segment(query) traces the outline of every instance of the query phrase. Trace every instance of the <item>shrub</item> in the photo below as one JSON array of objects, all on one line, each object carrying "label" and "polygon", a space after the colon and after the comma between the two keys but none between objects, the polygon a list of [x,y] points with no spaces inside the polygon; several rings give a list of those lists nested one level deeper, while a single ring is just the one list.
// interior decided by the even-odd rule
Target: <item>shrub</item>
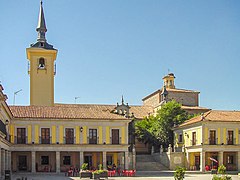
[{"label": "shrub", "polygon": [[96,174],[101,174],[108,171],[104,170],[96,170],[91,173]]},{"label": "shrub", "polygon": [[176,167],[174,174],[174,179],[177,180],[183,180],[184,178],[185,173],[186,169],[178,166],[179,167]]},{"label": "shrub", "polygon": [[213,180],[232,180],[231,176],[224,175],[222,176],[214,175],[212,179]]},{"label": "shrub", "polygon": [[218,174],[225,174],[226,172],[226,168],[223,164],[219,166],[218,169]]},{"label": "shrub", "polygon": [[81,167],[81,170],[85,171],[86,169],[87,171],[88,163],[83,163]]},{"label": "shrub", "polygon": [[103,170],[103,165],[101,164],[99,164],[98,167],[99,170]]}]

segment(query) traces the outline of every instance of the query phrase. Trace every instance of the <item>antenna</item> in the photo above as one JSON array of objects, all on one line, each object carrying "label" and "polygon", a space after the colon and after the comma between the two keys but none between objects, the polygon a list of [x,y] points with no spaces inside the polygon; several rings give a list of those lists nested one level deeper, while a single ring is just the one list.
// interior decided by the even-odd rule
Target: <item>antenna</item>
[{"label": "antenna", "polygon": [[14,93],[13,105],[15,105],[16,95],[23,90],[21,89],[15,92]]},{"label": "antenna", "polygon": [[75,103],[76,105],[77,99],[81,98],[80,97],[76,97],[73,99],[75,99]]}]

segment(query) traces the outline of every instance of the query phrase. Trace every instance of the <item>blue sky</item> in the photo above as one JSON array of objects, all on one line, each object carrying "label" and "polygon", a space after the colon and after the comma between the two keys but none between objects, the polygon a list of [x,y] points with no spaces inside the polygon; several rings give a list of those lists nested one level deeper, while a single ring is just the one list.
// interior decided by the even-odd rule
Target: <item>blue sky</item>
[{"label": "blue sky", "polygon": [[[123,94],[128,104],[142,104],[141,98],[162,87],[162,77],[168,73],[168,69],[176,75],[175,83],[177,88],[190,89],[200,91],[200,105],[209,108],[227,110],[240,110],[240,104],[240,18],[240,0],[191,0],[187,1],[175,0],[170,1],[156,0],[123,0],[119,1],[101,0],[73,0],[69,1],[59,0],[43,0],[44,11],[48,31],[46,36],[49,43],[58,49],[57,66],[57,74],[55,78],[55,102],[66,103],[74,103],[74,97],[80,97],[76,103],[99,104],[115,104],[120,101]],[[26,48],[35,41],[37,36],[36,30],[39,8],[39,0],[0,0],[0,20],[1,24],[0,33],[1,44],[0,49],[1,56],[0,75],[0,80],[8,97],[8,103],[13,105],[13,95],[16,90],[23,89],[16,97],[16,104],[29,105],[29,77],[27,73],[27,67]]]}]

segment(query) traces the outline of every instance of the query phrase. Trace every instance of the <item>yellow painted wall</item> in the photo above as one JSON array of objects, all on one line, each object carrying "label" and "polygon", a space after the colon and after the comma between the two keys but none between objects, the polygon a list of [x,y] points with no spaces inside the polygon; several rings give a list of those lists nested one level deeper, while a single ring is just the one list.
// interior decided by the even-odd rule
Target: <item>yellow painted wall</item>
[{"label": "yellow painted wall", "polygon": [[192,166],[194,165],[194,153],[190,153],[189,156],[189,165]]},{"label": "yellow painted wall", "polygon": [[63,125],[60,125],[59,128],[59,143],[62,144],[63,144],[64,140],[63,135],[64,137],[64,129]]},{"label": "yellow painted wall", "polygon": [[30,125],[28,125],[28,144],[31,144],[32,140],[32,126]]},{"label": "yellow painted wall", "polygon": [[226,139],[227,141],[226,134],[226,128],[223,128],[223,143],[226,144]]},{"label": "yellow painted wall", "polygon": [[238,138],[239,134],[238,136],[239,133],[237,132],[239,131],[237,127],[235,133],[236,139],[236,143],[237,145],[239,141]]},{"label": "yellow painted wall", "polygon": [[118,154],[119,153],[114,153],[113,156],[113,162],[117,167]]},{"label": "yellow painted wall", "polygon": [[205,131],[204,136],[205,142],[203,142],[208,144],[209,143],[208,140],[209,136],[208,138],[208,129],[209,128],[205,127]]},{"label": "yellow painted wall", "polygon": [[110,127],[108,125],[106,128],[106,144],[110,144]]},{"label": "yellow painted wall", "polygon": [[123,141],[120,143],[125,144],[125,127],[124,125],[121,129],[121,135],[122,133],[121,137],[121,141]]},{"label": "yellow painted wall", "polygon": [[[30,104],[33,105],[38,105],[53,106],[54,104],[54,60],[56,59],[57,51],[58,50],[48,50],[41,48],[27,48],[27,58],[29,59],[30,63],[30,73],[29,71],[30,77]],[[40,69],[38,68],[39,62],[39,58],[41,58],[42,56],[45,60],[45,69]]]},{"label": "yellow painted wall", "polygon": [[87,127],[85,125],[83,128],[83,144],[87,144]]},{"label": "yellow painted wall", "polygon": [[189,153],[189,164],[190,166],[194,166],[195,164],[195,156],[200,156],[200,153],[198,152],[192,152],[194,153]]},{"label": "yellow painted wall", "polygon": [[10,131],[11,139],[11,143],[14,143],[14,135],[15,137],[14,132],[14,125],[12,124],[10,124]]},{"label": "yellow painted wall", "polygon": [[184,132],[184,142],[185,146],[189,146],[190,136],[189,138],[189,133],[188,132]]},{"label": "yellow painted wall", "polygon": [[97,165],[97,155],[98,154],[94,153],[92,155],[93,166],[96,168],[98,168]]},{"label": "yellow painted wall", "polygon": [[202,140],[202,127],[200,128],[198,128],[197,133],[197,145],[201,145],[199,144],[203,143]]},{"label": "yellow painted wall", "polygon": [[185,130],[183,133],[184,142],[185,146],[192,146],[192,141],[193,137],[192,136],[193,132],[196,132],[196,145],[200,145],[202,142],[202,127],[195,127],[197,128],[193,128]]},{"label": "yellow painted wall", "polygon": [[38,144],[39,144],[39,126],[37,125],[34,126],[35,128],[34,127],[35,131],[35,143]]},{"label": "yellow painted wall", "polygon": [[102,126],[100,126],[98,127],[99,133],[99,144],[100,144],[104,143],[102,141]]},{"label": "yellow painted wall", "polygon": [[76,134],[75,132],[76,136],[76,144],[80,144],[80,128],[81,127],[77,126],[75,128]]},{"label": "yellow painted wall", "polygon": [[221,129],[219,127],[217,130],[217,134],[218,142],[216,143],[221,144]]},{"label": "yellow painted wall", "polygon": [[56,125],[52,126],[52,144],[56,144],[56,126],[54,126]]}]

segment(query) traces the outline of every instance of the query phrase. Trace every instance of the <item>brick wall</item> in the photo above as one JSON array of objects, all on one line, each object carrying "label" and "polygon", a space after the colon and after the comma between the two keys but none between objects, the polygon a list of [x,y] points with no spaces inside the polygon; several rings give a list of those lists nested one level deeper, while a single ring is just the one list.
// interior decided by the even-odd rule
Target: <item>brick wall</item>
[{"label": "brick wall", "polygon": [[193,93],[185,92],[173,92],[169,91],[168,98],[168,100],[173,100],[173,99],[179,103],[186,106],[196,106],[200,105],[198,103],[198,93],[192,92]]}]

